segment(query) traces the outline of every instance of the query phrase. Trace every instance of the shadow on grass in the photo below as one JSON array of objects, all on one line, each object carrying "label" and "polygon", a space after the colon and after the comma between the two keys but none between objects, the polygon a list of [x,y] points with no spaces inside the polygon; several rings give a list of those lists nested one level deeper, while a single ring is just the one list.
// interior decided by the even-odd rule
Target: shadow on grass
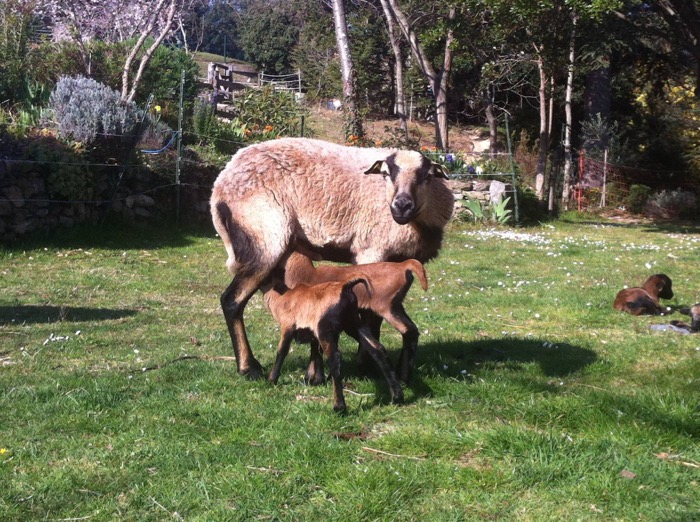
[{"label": "shadow on grass", "polygon": [[113,250],[143,249],[147,250],[168,247],[172,248],[183,247],[192,244],[192,237],[215,237],[215,232],[211,223],[182,223],[178,226],[173,218],[173,222],[143,225],[107,222],[101,225],[81,225],[71,228],[39,232],[3,247],[8,251],[18,250],[22,251],[42,248],[81,248],[85,249],[98,248]]},{"label": "shadow on grass", "polygon": [[66,321],[74,322],[93,321],[112,320],[135,315],[138,311],[126,309],[113,309],[70,307],[31,305],[20,305],[16,306],[0,306],[0,325],[15,324],[27,324],[52,323]]},{"label": "shadow on grass", "polygon": [[511,369],[517,369],[528,363],[537,363],[546,377],[564,377],[578,372],[595,362],[597,357],[594,351],[563,343],[552,344],[534,340],[510,339],[494,339],[481,341],[465,342],[453,341],[423,344],[419,349],[418,364],[442,368],[443,364],[450,363],[468,371],[487,364],[497,364]]},{"label": "shadow on grass", "polygon": [[650,233],[687,233],[696,234],[700,233],[700,224],[692,222],[678,222],[630,223],[616,222],[603,219],[599,221],[591,220],[577,220],[562,218],[561,221],[565,223],[581,225],[592,225],[616,228],[622,228],[637,229],[643,232]]}]

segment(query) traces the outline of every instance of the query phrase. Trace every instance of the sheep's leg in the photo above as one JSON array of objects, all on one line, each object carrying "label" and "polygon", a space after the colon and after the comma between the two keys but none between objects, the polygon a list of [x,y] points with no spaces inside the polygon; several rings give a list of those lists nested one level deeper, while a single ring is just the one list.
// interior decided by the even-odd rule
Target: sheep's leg
[{"label": "sheep's leg", "polygon": [[385,348],[379,342],[372,334],[371,330],[365,325],[361,325],[358,330],[360,342],[363,346],[363,350],[369,354],[382,372],[389,387],[392,403],[401,403],[404,399],[403,391],[388,361]]},{"label": "sheep's leg", "polygon": [[[382,317],[370,310],[362,309],[360,313],[361,322],[369,327],[372,337],[378,341],[379,341],[382,321]],[[356,359],[360,373],[365,375],[369,374],[371,370],[370,360],[374,358],[363,347],[363,343],[359,341]],[[385,348],[380,344],[379,346],[381,346],[383,350]]]},{"label": "sheep's leg", "polygon": [[282,333],[278,347],[275,361],[272,369],[269,375],[268,379],[272,384],[277,384],[280,374],[282,365],[284,360],[288,354],[290,349],[291,343],[294,337],[294,329],[286,329]]},{"label": "sheep's leg", "polygon": [[341,373],[341,355],[336,342],[327,338],[319,339],[321,347],[326,356],[333,384],[334,410],[338,412],[343,412],[347,409],[344,397]]},{"label": "sheep's leg", "polygon": [[237,366],[238,373],[250,379],[259,379],[263,377],[263,368],[253,355],[246,333],[243,317],[243,311],[250,298],[257,290],[267,273],[247,273],[240,271],[236,275],[233,280],[221,296],[221,304],[232,343]]},{"label": "sheep's leg", "polygon": [[305,378],[306,384],[313,386],[323,385],[326,381],[326,378],[324,373],[322,353],[318,342],[315,337],[311,342],[310,355],[310,359]]}]

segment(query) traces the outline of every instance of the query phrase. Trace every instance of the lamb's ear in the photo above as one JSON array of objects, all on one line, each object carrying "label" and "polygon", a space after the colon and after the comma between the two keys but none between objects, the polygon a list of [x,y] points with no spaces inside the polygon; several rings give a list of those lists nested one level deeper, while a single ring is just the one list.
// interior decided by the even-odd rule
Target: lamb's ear
[{"label": "lamb's ear", "polygon": [[682,308],[678,310],[681,314],[691,316],[691,309],[689,308]]},{"label": "lamb's ear", "polygon": [[363,173],[366,174],[377,174],[388,175],[390,174],[388,166],[385,160],[379,160],[374,163],[368,170]]},{"label": "lamb's ear", "polygon": [[441,164],[433,163],[433,174],[436,178],[449,179],[449,173],[446,168],[442,165]]}]

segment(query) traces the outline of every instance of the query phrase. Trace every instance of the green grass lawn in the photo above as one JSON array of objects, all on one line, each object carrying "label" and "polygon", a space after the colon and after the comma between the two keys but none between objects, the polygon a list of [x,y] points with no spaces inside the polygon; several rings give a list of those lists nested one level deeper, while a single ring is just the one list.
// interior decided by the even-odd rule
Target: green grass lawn
[{"label": "green grass lawn", "polygon": [[[330,385],[313,388],[302,383],[309,350],[297,346],[285,362],[279,386],[238,377],[218,298],[229,281],[222,244],[211,232],[133,229],[73,230],[50,239],[0,250],[0,520],[223,520],[450,521],[473,520],[616,520],[687,521],[700,519],[700,336],[651,331],[648,325],[683,318],[677,312],[665,317],[633,317],[612,311],[613,296],[625,285],[638,286],[651,273],[664,272],[673,279],[676,297],[666,303],[672,310],[700,300],[700,228],[555,222],[532,228],[490,229],[452,223],[440,257],[429,264],[430,288],[425,294],[416,284],[405,302],[421,333],[417,372],[402,406],[389,405],[388,391],[381,379],[360,375],[353,360],[355,344],[345,339],[342,345],[348,414],[332,412]],[[246,309],[247,332],[257,357],[269,371],[279,334],[257,295]],[[382,338],[395,360],[401,338],[385,325]]]}]

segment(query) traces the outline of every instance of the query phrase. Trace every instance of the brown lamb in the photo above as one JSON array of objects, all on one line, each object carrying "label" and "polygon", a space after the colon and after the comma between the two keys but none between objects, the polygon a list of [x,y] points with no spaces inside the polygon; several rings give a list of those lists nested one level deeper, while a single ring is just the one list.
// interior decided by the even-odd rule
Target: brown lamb
[{"label": "brown lamb", "polygon": [[659,298],[668,299],[673,298],[672,281],[666,274],[656,274],[649,277],[641,287],[634,287],[621,290],[617,295],[613,304],[614,309],[632,314],[636,316],[643,315],[661,315],[664,310],[659,303]]},{"label": "brown lamb", "polygon": [[321,351],[326,356],[333,385],[334,411],[346,411],[340,368],[341,364],[341,356],[337,345],[339,336],[342,331],[359,332],[358,338],[366,350],[384,373],[389,386],[393,402],[403,402],[403,392],[387,362],[384,348],[373,339],[368,328],[360,324],[356,297],[353,288],[361,283],[369,290],[366,278],[359,276],[343,282],[330,282],[313,285],[301,284],[292,289],[286,287],[273,277],[268,279],[262,286],[265,304],[281,327],[281,335],[274,365],[269,375],[270,382],[277,384],[282,364],[289,351],[292,340],[297,339],[306,340],[305,334],[311,333],[312,359],[321,358]]},{"label": "brown lamb", "polygon": [[[284,278],[286,286],[293,288],[300,284],[315,284],[333,281],[343,282],[360,276],[366,277],[372,288],[372,293],[368,292],[366,286],[356,285],[353,290],[357,298],[362,323],[369,326],[374,338],[379,340],[379,331],[382,318],[399,331],[402,336],[402,349],[400,354],[397,373],[402,381],[408,382],[414,369],[419,335],[419,330],[404,309],[403,302],[411,286],[415,275],[418,279],[424,292],[428,287],[427,275],[423,264],[413,258],[402,262],[381,262],[358,265],[321,265],[315,266],[309,257],[299,252],[293,252],[286,261]],[[318,373],[319,359],[313,360],[313,353],[309,373],[314,373],[313,366]],[[358,356],[363,357],[365,353],[360,349]]]}]

